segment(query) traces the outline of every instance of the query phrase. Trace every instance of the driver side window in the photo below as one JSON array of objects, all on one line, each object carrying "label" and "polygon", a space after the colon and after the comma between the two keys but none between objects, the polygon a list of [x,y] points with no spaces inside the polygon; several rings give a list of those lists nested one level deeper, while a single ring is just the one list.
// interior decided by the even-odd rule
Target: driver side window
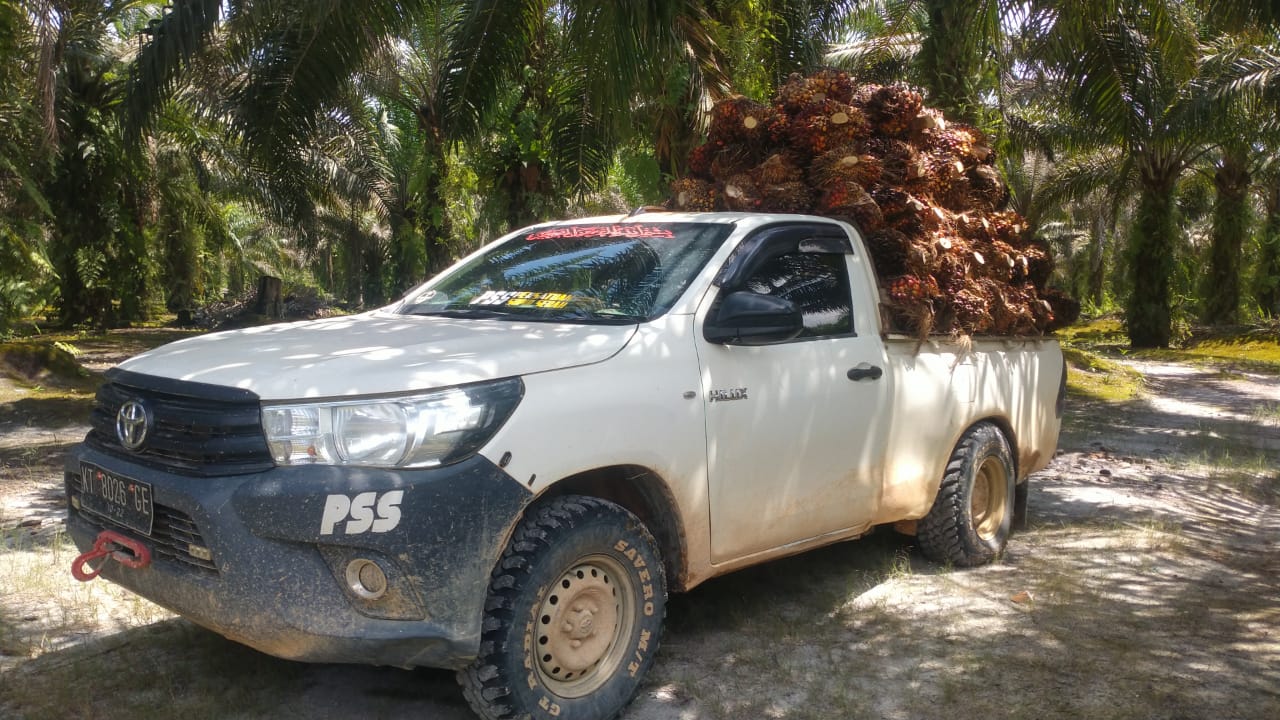
[{"label": "driver side window", "polygon": [[791,301],[801,310],[805,328],[799,338],[845,335],[854,333],[850,285],[846,260],[843,255],[832,253],[794,252],[772,257],[746,280],[743,289],[763,295],[770,295]]}]

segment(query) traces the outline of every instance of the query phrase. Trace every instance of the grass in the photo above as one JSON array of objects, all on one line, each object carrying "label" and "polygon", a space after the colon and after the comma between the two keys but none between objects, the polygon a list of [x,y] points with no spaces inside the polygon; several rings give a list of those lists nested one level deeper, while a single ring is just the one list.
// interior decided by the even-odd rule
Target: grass
[{"label": "grass", "polygon": [[1166,362],[1185,362],[1219,369],[1230,375],[1239,375],[1241,371],[1268,374],[1280,374],[1280,326],[1270,325],[1224,329],[1202,330],[1192,335],[1181,347],[1131,351],[1122,322],[1118,318],[1109,316],[1083,322],[1058,331],[1057,335],[1064,347],[1096,355]]},{"label": "grass", "polygon": [[37,536],[24,528],[13,528],[0,535],[0,605],[6,616],[0,620],[0,632],[14,651],[10,655],[32,657],[69,646],[77,638],[97,631],[104,625],[117,628],[152,623],[172,615],[132,594],[106,582],[78,583],[70,576],[70,566],[78,551],[60,529],[51,535]]},{"label": "grass", "polygon": [[133,720],[157,720],[180,717],[189,720],[241,717],[305,718],[308,711],[286,703],[283,699],[301,692],[297,685],[303,665],[279,661],[223,639],[180,620],[172,620],[132,630],[71,650],[47,664],[38,659],[20,670],[16,682],[0,685],[0,706],[27,720],[60,720],[64,718],[129,718]]},{"label": "grass", "polygon": [[[13,528],[0,537],[0,632],[1,669],[24,657],[28,659],[0,675],[0,715],[35,720],[70,718],[125,717],[141,720],[179,717],[195,719],[228,717],[229,711],[275,717],[289,717],[290,709],[279,707],[280,698],[298,690],[292,685],[302,666],[273,659],[173,618],[170,613],[106,581],[79,583],[70,578],[69,568],[78,551],[60,531],[49,537],[36,538],[24,528]],[[99,638],[87,644],[80,644],[83,637]]]},{"label": "grass", "polygon": [[1141,373],[1122,364],[1078,347],[1064,346],[1063,352],[1068,365],[1067,390],[1075,395],[1095,400],[1112,403],[1123,403],[1137,399],[1142,395],[1143,382]]}]

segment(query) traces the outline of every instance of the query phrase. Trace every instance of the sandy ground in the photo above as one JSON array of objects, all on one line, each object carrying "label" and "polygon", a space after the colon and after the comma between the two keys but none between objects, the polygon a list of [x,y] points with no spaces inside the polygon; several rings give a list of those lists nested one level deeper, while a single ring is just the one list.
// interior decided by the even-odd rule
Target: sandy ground
[{"label": "sandy ground", "polygon": [[[1280,718],[1280,380],[1165,363],[1133,363],[1146,376],[1147,397],[1123,406],[1077,401],[1069,408],[1060,453],[1032,482],[1030,528],[1014,536],[1001,563],[965,572],[937,567],[921,559],[907,539],[886,532],[720,578],[671,601],[665,642],[656,666],[624,718],[631,720],[742,718],[925,718],[973,716],[1028,718]],[[255,688],[243,705],[219,705],[217,685],[184,680],[182,702],[206,692],[212,717],[385,718],[425,717],[446,720],[471,718],[449,672],[299,665],[261,656],[187,624],[103,582],[80,585],[66,577],[70,558],[61,542],[60,458],[87,428],[77,423],[50,428],[15,417],[0,417],[0,597],[0,717],[58,717],[18,687],[74,680],[103,657],[118,656],[212,668]],[[69,717],[134,717],[116,698],[82,701]]]}]

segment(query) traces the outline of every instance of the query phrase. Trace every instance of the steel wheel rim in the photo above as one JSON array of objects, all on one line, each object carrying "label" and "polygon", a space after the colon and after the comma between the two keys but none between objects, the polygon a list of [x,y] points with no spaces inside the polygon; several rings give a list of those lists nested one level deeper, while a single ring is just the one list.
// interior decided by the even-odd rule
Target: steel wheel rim
[{"label": "steel wheel rim", "polygon": [[987,457],[977,471],[971,494],[971,512],[973,524],[979,537],[985,541],[993,540],[1000,533],[1006,511],[1007,497],[1007,475],[1003,465],[997,457]]},{"label": "steel wheel rim", "polygon": [[595,691],[612,677],[625,661],[625,644],[621,640],[632,635],[637,621],[634,586],[625,566],[609,556],[591,555],[578,561],[559,577],[547,593],[535,618],[534,649],[536,655],[535,672],[549,690],[562,697],[580,697]]}]

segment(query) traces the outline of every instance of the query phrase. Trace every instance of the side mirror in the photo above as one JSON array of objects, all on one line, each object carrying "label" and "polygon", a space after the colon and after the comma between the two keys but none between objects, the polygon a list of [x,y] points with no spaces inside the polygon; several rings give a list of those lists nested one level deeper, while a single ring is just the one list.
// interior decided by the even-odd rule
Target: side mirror
[{"label": "side mirror", "polygon": [[708,342],[720,344],[761,345],[792,340],[804,330],[802,314],[795,304],[785,299],[746,291],[737,291],[727,295],[707,318],[703,330],[704,337]]}]

